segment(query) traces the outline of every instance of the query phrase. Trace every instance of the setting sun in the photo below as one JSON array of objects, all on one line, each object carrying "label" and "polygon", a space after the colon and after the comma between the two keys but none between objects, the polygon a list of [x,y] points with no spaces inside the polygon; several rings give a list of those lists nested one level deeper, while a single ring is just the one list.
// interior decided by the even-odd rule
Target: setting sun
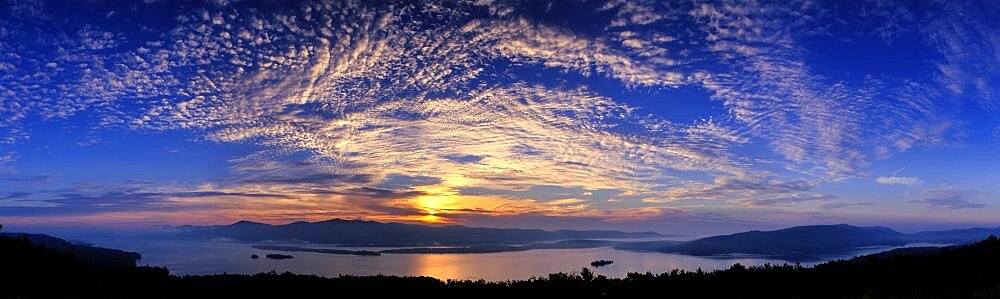
[{"label": "setting sun", "polygon": [[441,217],[436,216],[432,214],[430,214],[418,218],[419,221],[430,223],[446,223],[447,221]]},{"label": "setting sun", "polygon": [[[155,0],[133,1],[0,0],[0,266],[0,298],[209,297],[200,290],[214,281],[224,297],[295,296],[294,292],[351,295],[338,289],[346,285],[400,290],[401,296],[462,297],[586,298],[620,294],[642,299],[642,289],[681,298],[676,289],[717,292],[724,298],[813,298],[814,292],[875,285],[861,278],[890,278],[874,268],[823,274],[821,263],[915,246],[966,246],[1000,232],[1000,0],[297,0]],[[133,269],[106,277],[143,293],[126,293],[77,269],[98,251],[114,256],[112,268]],[[68,256],[34,259],[8,254],[8,248],[27,248],[22,232],[48,249],[59,246]],[[903,270],[897,280],[921,286],[938,277]],[[475,280],[487,290],[480,296],[466,283],[422,278]],[[929,271],[949,284],[960,268]],[[1000,249],[993,264],[978,261],[967,269],[1000,269]],[[829,298],[884,294],[858,288]],[[61,272],[65,288],[38,284]],[[38,268],[63,258],[72,271]],[[802,292],[770,297],[746,290],[787,292],[799,286]],[[1000,289],[1000,270],[996,277],[984,285],[991,295]],[[151,286],[189,291],[195,295],[164,293]],[[932,298],[966,297],[919,291],[900,294],[931,294]],[[908,261],[903,269],[936,269]],[[96,289],[114,290],[113,295],[80,293]],[[714,274],[733,265],[735,276]],[[7,286],[23,287],[28,293],[9,292]],[[66,289],[66,295],[36,293]],[[21,271],[7,264],[24,261]],[[829,285],[803,283],[809,278]]]},{"label": "setting sun", "polygon": [[450,198],[451,196],[424,196],[417,199],[417,200],[421,208],[426,212],[433,215],[438,213],[442,210],[448,210],[453,203],[454,203],[454,199]]}]

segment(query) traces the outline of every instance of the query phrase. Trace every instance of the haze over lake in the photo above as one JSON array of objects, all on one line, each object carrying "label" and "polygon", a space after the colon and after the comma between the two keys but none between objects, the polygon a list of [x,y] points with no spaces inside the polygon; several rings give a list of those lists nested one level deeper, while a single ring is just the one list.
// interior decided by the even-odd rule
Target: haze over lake
[{"label": "haze over lake", "polygon": [[[698,269],[711,270],[727,268],[736,263],[747,265],[780,264],[789,262],[783,260],[757,257],[724,258],[704,257],[668,253],[624,251],[607,247],[580,249],[542,249],[512,252],[465,254],[384,254],[380,256],[363,256],[299,252],[286,252],[255,249],[248,243],[214,241],[185,241],[118,238],[91,240],[95,245],[140,252],[143,258],[139,261],[139,265],[165,266],[175,275],[194,275],[228,273],[250,274],[274,270],[280,272],[289,271],[300,274],[312,274],[330,277],[341,275],[373,275],[380,274],[406,276],[429,276],[441,279],[478,279],[495,280],[524,279],[559,272],[578,272],[593,261],[603,259],[615,262],[605,267],[589,267],[598,274],[610,277],[622,277],[631,272],[644,272],[661,273],[677,269],[693,271]],[[263,258],[268,253],[278,253],[294,255],[294,259],[274,260]],[[881,251],[890,247],[880,247],[858,251],[844,257]],[[288,244],[313,248],[336,248],[332,246]],[[261,259],[250,259],[252,254],[260,255]],[[818,262],[801,263],[808,267]],[[355,248],[370,250],[380,248]]]}]

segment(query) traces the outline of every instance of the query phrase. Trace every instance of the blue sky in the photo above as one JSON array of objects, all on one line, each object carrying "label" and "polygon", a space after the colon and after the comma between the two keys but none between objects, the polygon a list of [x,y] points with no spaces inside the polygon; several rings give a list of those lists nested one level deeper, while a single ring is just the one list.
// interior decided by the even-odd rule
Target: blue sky
[{"label": "blue sky", "polygon": [[612,228],[692,235],[816,223],[887,225],[904,231],[998,225],[996,196],[1000,188],[1000,31],[1000,6],[986,1],[410,1],[391,5],[366,1],[147,1],[139,2],[95,1],[3,1],[0,13],[0,223],[20,229],[95,228],[137,229],[182,224],[221,224],[247,219],[273,223],[340,218],[437,224],[555,228]]}]

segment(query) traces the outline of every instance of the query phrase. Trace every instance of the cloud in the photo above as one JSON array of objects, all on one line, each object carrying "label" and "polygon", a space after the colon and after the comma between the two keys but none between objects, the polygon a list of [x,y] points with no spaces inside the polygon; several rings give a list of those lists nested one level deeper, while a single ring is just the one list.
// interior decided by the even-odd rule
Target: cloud
[{"label": "cloud", "polygon": [[[216,12],[195,13],[177,18],[182,24],[170,33],[168,41],[148,44],[136,55],[152,66],[166,66],[160,74],[170,74],[174,96],[148,107],[143,115],[118,115],[123,123],[137,129],[163,130],[199,128],[208,132],[208,139],[224,142],[260,144],[269,147],[238,163],[263,163],[292,154],[306,154],[311,163],[324,165],[313,174],[286,179],[261,174],[245,179],[245,183],[292,183],[296,180],[365,178],[373,185],[392,176],[431,177],[450,183],[475,184],[490,188],[523,189],[537,184],[623,189],[639,192],[671,180],[672,171],[694,171],[731,174],[743,173],[743,166],[727,157],[727,146],[746,142],[721,125],[701,123],[681,127],[663,119],[632,113],[636,109],[583,87],[555,87],[526,82],[525,78],[511,78],[498,84],[486,70],[499,61],[513,61],[528,68],[559,69],[587,76],[605,76],[629,85],[672,87],[683,83],[668,62],[644,58],[628,48],[610,43],[608,39],[574,33],[572,29],[556,27],[524,17],[508,19],[466,14],[464,5],[444,10],[437,6],[414,5],[405,11],[370,3],[346,2],[320,8],[293,7],[294,12],[319,21],[310,21],[237,8],[225,25],[217,24]],[[424,26],[397,15],[412,11],[440,15],[436,26]],[[201,69],[199,75],[183,78],[175,76],[190,68]],[[340,27],[327,24],[337,17],[352,20]],[[285,173],[296,173],[292,164]]]},{"label": "cloud", "polygon": [[781,201],[782,197],[788,199],[803,195],[814,187],[816,183],[802,180],[786,181],[775,179],[742,178],[738,177],[717,177],[712,183],[704,184],[692,184],[683,187],[670,189],[656,197],[642,199],[646,202],[652,203],[663,202],[671,202],[681,200],[719,200],[764,201]]},{"label": "cloud", "polygon": [[732,72],[694,74],[696,78],[722,102],[738,122],[742,123],[744,132],[768,140],[773,150],[789,161],[789,168],[822,178],[833,179],[859,175],[871,161],[885,157],[893,152],[906,150],[916,144],[945,144],[955,125],[939,118],[935,102],[936,90],[911,82],[868,79],[860,82],[839,81],[815,72],[804,60],[812,50],[797,41],[815,35],[824,35],[826,28],[812,22],[822,22],[810,16],[821,16],[827,9],[824,4],[796,6],[756,2],[748,2],[737,5],[708,2],[696,4],[690,14],[694,19],[707,24],[703,28],[710,51],[718,54],[721,63],[732,66]]},{"label": "cloud", "polygon": [[877,177],[876,181],[878,184],[891,185],[898,185],[915,186],[920,185],[924,182],[920,178],[914,177],[887,176]]},{"label": "cloud", "polygon": [[6,174],[0,175],[0,181],[5,181],[17,183],[21,184],[32,183],[46,183],[51,181],[55,177],[51,175],[34,175],[13,173],[11,174]]},{"label": "cloud", "polygon": [[945,188],[940,189],[934,189],[928,190],[926,195],[922,199],[910,201],[910,202],[925,204],[932,207],[941,208],[952,210],[982,208],[986,206],[985,204],[971,202],[968,199],[979,192],[974,191]]},{"label": "cloud", "polygon": [[840,209],[853,207],[866,206],[872,206],[876,204],[872,202],[832,202],[821,205],[822,209]]},{"label": "cloud", "polygon": [[[441,183],[402,186],[398,189],[381,189],[348,184],[340,185],[328,185],[307,182],[254,183],[227,181],[219,185],[207,184],[186,187],[151,184],[145,182],[115,185],[81,185],[68,189],[10,193],[0,199],[0,215],[19,223],[32,223],[32,218],[50,219],[57,222],[61,219],[108,223],[139,222],[146,224],[175,224],[175,219],[188,223],[213,223],[249,219],[277,222],[304,220],[317,221],[337,217],[359,218],[384,221],[417,221],[439,223],[453,223],[468,216],[485,214],[515,218],[524,215],[541,215],[555,217],[586,217],[611,221],[656,213],[660,208],[630,208],[598,209],[585,199],[565,197],[553,200],[540,200],[491,194],[473,195],[460,194],[457,190]],[[154,215],[158,218],[141,221],[134,215]]]},{"label": "cloud", "polygon": [[1000,90],[996,90],[1000,77],[996,75],[1000,70],[1000,56],[995,55],[1000,49],[1000,32],[996,29],[999,24],[993,16],[1000,12],[996,7],[981,1],[957,1],[941,5],[935,18],[927,22],[928,26],[922,26],[927,33],[928,43],[939,50],[942,56],[937,65],[940,75],[938,79],[954,94],[963,96],[972,102],[977,103],[990,111],[996,112],[1000,107]]},{"label": "cloud", "polygon": [[758,199],[749,199],[741,200],[740,204],[749,207],[769,207],[792,206],[798,205],[804,202],[818,201],[825,202],[822,206],[825,207],[835,207],[834,203],[828,202],[837,198],[834,196],[824,194],[804,193],[799,193],[791,196],[786,196]]},{"label": "cloud", "polygon": [[[96,128],[148,133],[170,131],[194,132],[201,141],[251,145],[255,152],[232,159],[232,177],[192,186],[108,190],[104,193],[60,193],[49,201],[65,210],[112,212],[117,205],[161,213],[161,206],[214,208],[220,213],[268,218],[343,215],[409,220],[430,215],[446,221],[483,213],[609,217],[653,213],[681,201],[717,201],[742,207],[769,208],[832,203],[813,189],[844,177],[866,177],[869,163],[918,146],[946,145],[961,137],[961,123],[949,118],[939,99],[953,91],[988,96],[996,63],[984,53],[995,53],[995,31],[954,17],[969,7],[949,7],[946,18],[930,27],[945,58],[936,67],[942,74],[937,82],[870,76],[857,80],[844,79],[811,64],[819,51],[808,39],[829,36],[844,15],[832,12],[830,3],[793,4],[760,2],[697,1],[670,6],[660,1],[609,1],[588,14],[587,23],[553,21],[525,11],[525,2],[418,1],[392,5],[375,1],[308,1],[267,10],[252,3],[205,5],[180,10],[168,27],[130,33],[126,27],[51,22],[42,5],[19,5],[0,21],[0,144],[28,139],[32,122],[70,119],[84,112]],[[679,88],[705,90],[725,112],[680,122],[635,104],[634,95],[653,94],[665,109],[683,109],[671,93]],[[902,7],[874,26],[884,40],[899,36],[902,24],[920,19]],[[919,185],[920,178],[878,177],[879,184]],[[117,11],[114,20],[142,17],[143,7]],[[539,194],[555,185],[567,194]],[[273,211],[249,211],[254,202]]]},{"label": "cloud", "polygon": [[[685,83],[685,76],[679,72],[678,68],[673,67],[676,61],[665,57],[640,62],[629,55],[622,49],[616,49],[599,39],[585,39],[549,26],[534,24],[524,19],[515,21],[483,22],[474,21],[466,25],[462,30],[474,30],[483,31],[481,39],[496,39],[492,46],[496,54],[516,61],[541,64],[545,66],[575,70],[586,76],[593,70],[624,82],[628,85],[667,86],[677,86]],[[634,39],[629,41],[642,43]]]}]

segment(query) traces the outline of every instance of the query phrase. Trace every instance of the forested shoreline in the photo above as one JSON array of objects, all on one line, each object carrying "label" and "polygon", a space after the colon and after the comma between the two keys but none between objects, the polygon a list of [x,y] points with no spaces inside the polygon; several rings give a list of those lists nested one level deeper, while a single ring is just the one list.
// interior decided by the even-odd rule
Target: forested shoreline
[{"label": "forested shoreline", "polygon": [[104,298],[143,297],[163,298],[216,296],[229,298],[292,297],[318,296],[331,297],[348,294],[367,296],[431,296],[439,298],[498,297],[570,297],[581,298],[654,296],[664,298],[999,298],[1000,291],[1000,240],[993,236],[974,244],[936,249],[905,249],[820,264],[814,267],[803,267],[796,265],[769,265],[750,267],[737,264],[727,269],[709,272],[676,270],[665,273],[631,273],[621,279],[596,275],[586,267],[575,273],[557,273],[525,280],[497,281],[443,280],[427,277],[359,276],[324,277],[289,273],[229,274],[186,276],[170,275],[168,268],[118,265],[106,267],[80,260],[71,253],[33,244],[25,237],[0,236],[0,296],[7,298]]}]

